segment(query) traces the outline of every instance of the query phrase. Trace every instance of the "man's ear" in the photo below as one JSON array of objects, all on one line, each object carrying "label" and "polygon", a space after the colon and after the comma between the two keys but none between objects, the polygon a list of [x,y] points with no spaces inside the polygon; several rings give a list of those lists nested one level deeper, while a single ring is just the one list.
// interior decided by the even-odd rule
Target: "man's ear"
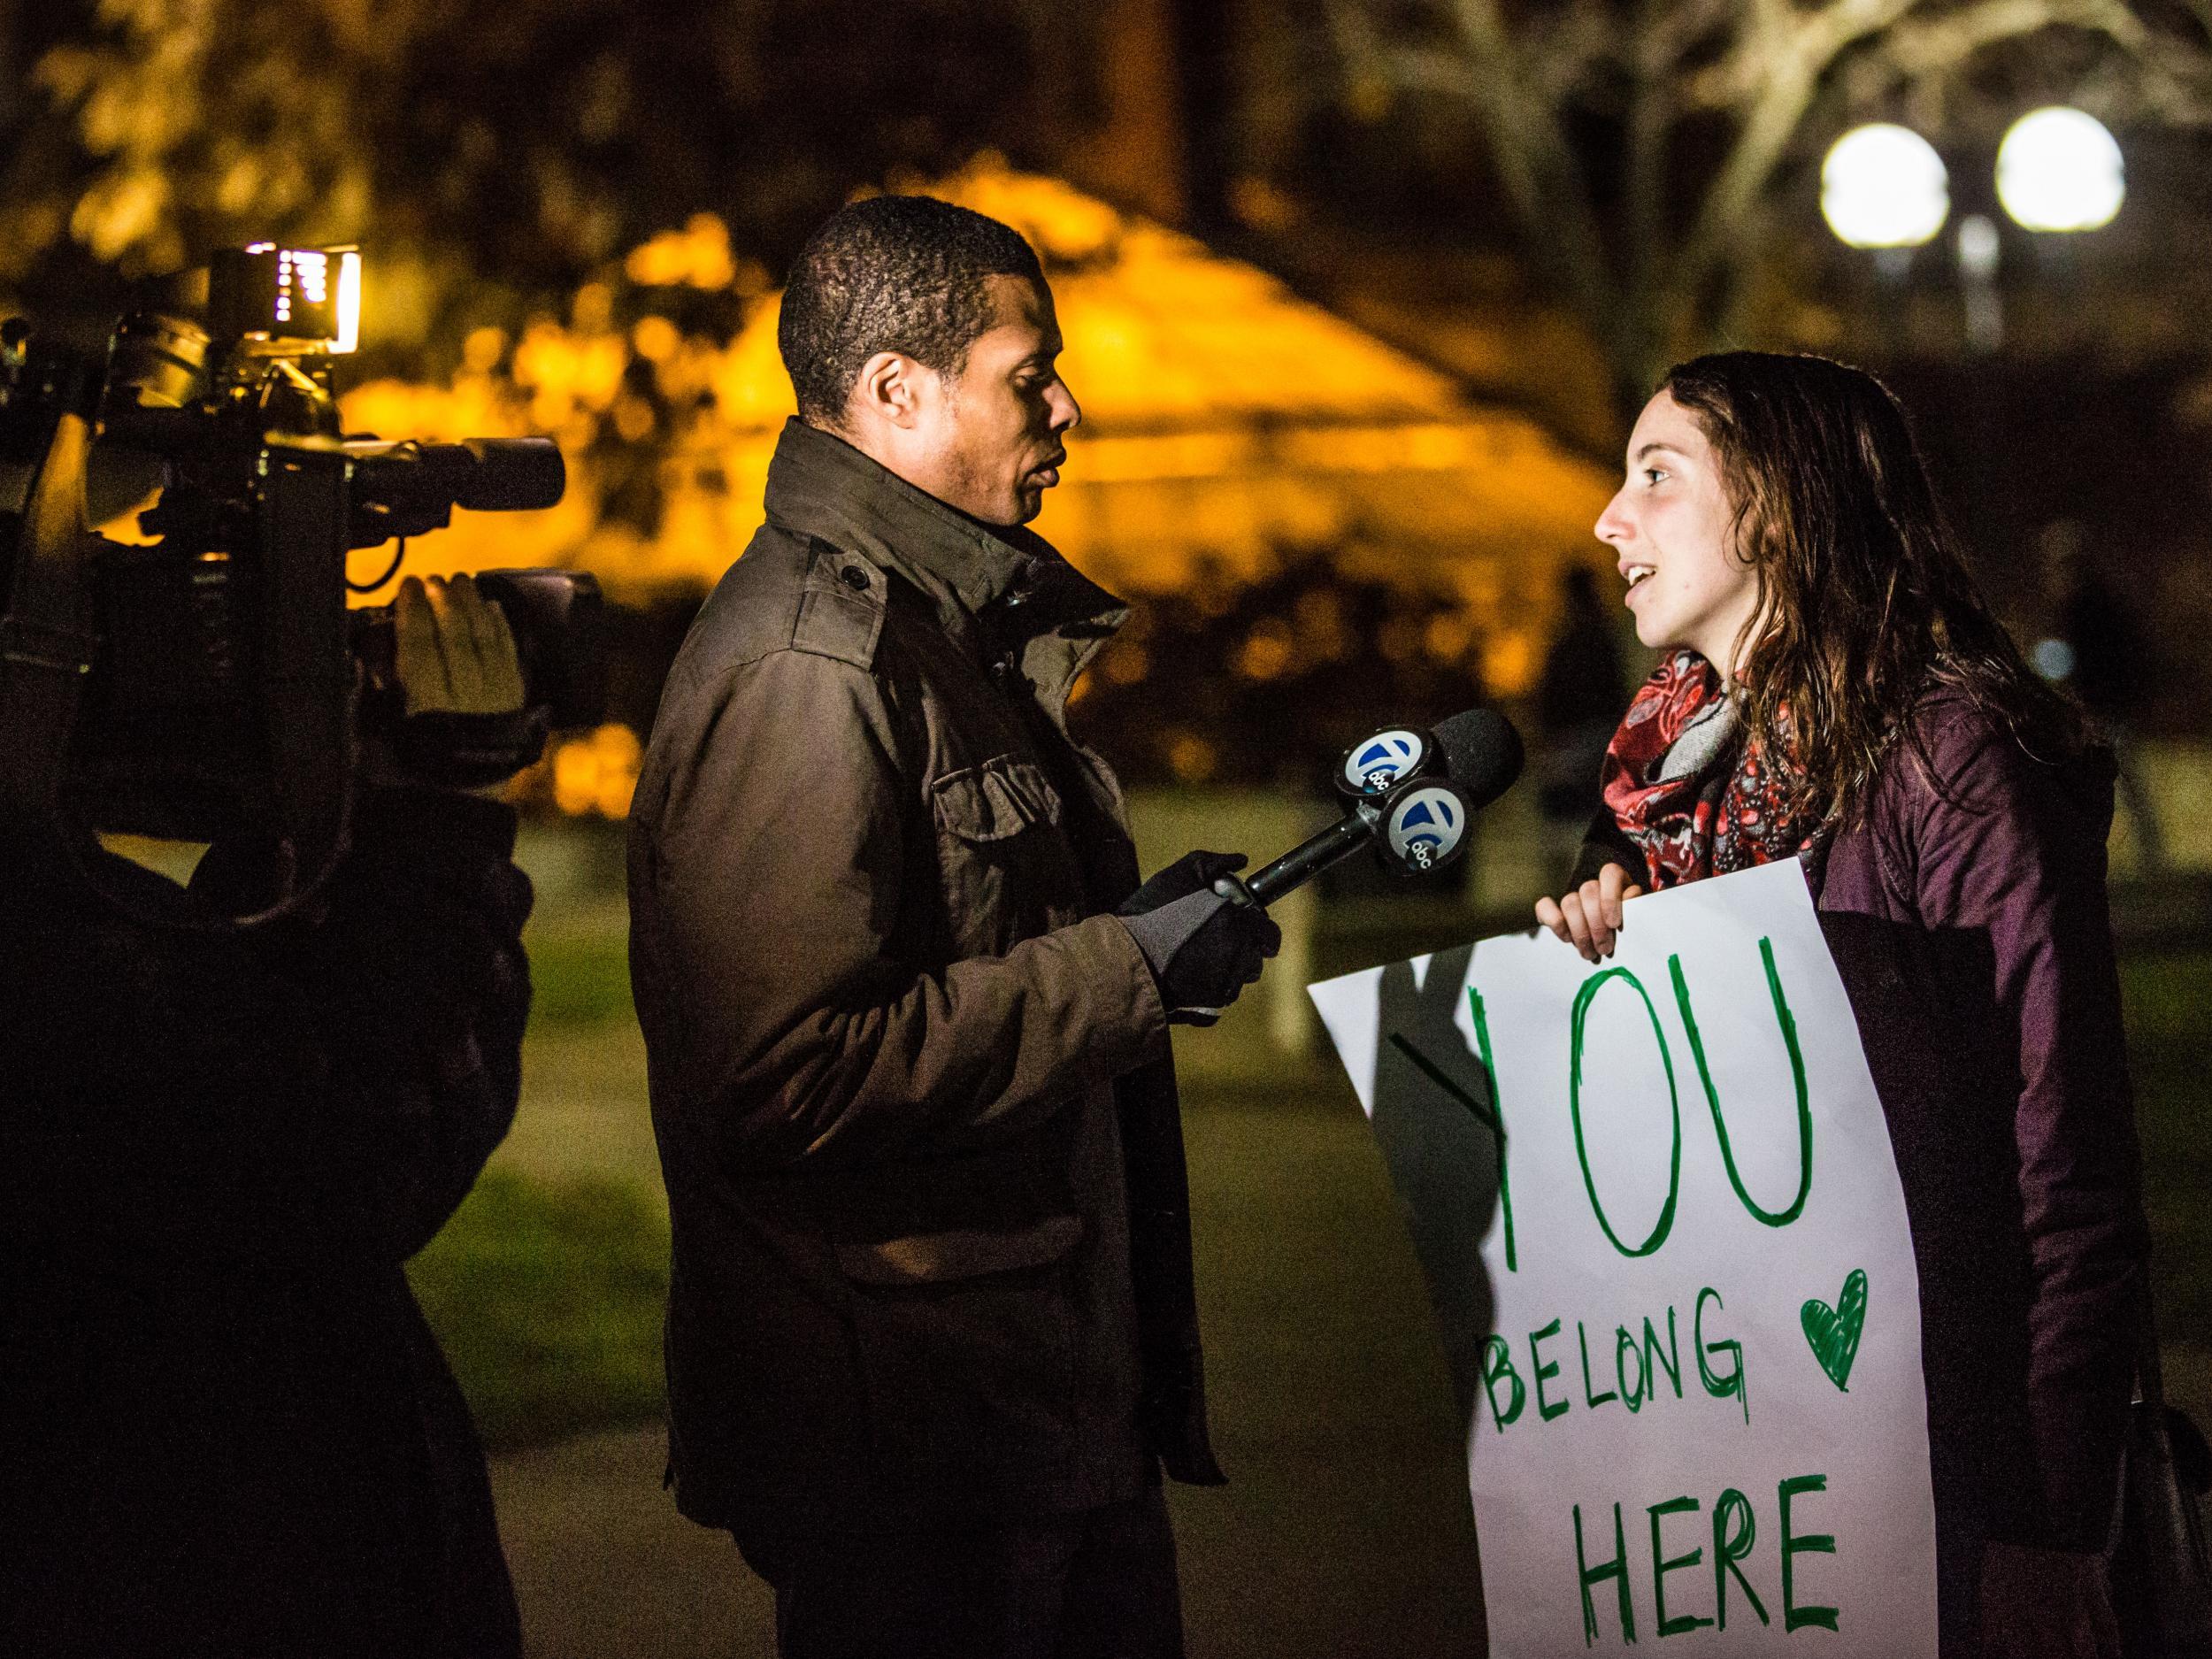
[{"label": "man's ear", "polygon": [[864,365],[849,399],[849,418],[911,430],[919,417],[925,388],[922,382],[930,371],[902,352],[887,350],[876,353]]}]

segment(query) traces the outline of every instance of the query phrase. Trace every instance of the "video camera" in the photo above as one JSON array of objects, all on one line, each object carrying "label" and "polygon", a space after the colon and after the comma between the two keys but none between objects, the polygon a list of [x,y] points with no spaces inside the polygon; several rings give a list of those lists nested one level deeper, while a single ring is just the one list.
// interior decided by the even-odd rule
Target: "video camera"
[{"label": "video camera", "polygon": [[[0,632],[0,669],[53,665],[22,641],[88,635],[81,687],[70,699],[58,804],[73,826],[209,842],[241,838],[277,848],[274,915],[318,887],[343,850],[362,743],[389,743],[411,774],[464,787],[496,781],[535,760],[550,728],[598,718],[598,585],[588,573],[549,570],[492,571],[476,578],[483,595],[505,611],[521,660],[528,706],[518,715],[402,715],[389,606],[348,610],[347,595],[380,588],[399,570],[407,539],[449,525],[452,510],[526,511],[557,504],[565,488],[564,460],[550,440],[484,438],[441,444],[343,434],[331,386],[331,357],[354,349],[359,319],[360,257],[353,248],[288,249],[264,242],[214,257],[203,304],[142,310],[122,319],[101,353],[39,341],[19,319],[0,326],[0,556],[10,562],[13,603]],[[43,627],[26,586],[30,522],[58,486],[92,502],[61,565],[81,630]],[[86,533],[82,525],[132,505],[158,487],[159,500],[137,518],[150,544],[127,544]],[[373,583],[349,580],[348,553],[397,541],[399,553]],[[17,715],[0,705],[0,748]]]}]

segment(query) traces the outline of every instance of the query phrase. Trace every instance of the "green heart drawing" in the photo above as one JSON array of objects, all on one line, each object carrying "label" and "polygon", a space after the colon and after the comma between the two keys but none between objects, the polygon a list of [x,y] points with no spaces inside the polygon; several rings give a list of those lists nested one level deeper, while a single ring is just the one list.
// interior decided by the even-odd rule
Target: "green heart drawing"
[{"label": "green heart drawing", "polygon": [[1847,1392],[1847,1381],[1863,1332],[1868,1291],[1868,1277],[1863,1270],[1853,1269],[1846,1279],[1837,1309],[1817,1299],[1806,1301],[1801,1310],[1801,1323],[1814,1356],[1839,1391]]}]

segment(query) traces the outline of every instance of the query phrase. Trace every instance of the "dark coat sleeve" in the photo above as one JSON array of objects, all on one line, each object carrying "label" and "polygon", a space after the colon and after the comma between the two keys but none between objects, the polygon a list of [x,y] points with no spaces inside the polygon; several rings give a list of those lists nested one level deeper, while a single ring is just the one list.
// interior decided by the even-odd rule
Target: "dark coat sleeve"
[{"label": "dark coat sleeve", "polygon": [[[6,1040],[12,1082],[0,1133],[0,1221],[15,1248],[55,1264],[130,1279],[305,1262],[325,1255],[402,1261],[430,1239],[463,1198],[513,1118],[529,987],[518,935],[529,907],[528,881],[510,864],[514,815],[492,803],[426,792],[370,794],[357,810],[354,845],[311,919],[290,919],[232,936],[143,926],[73,893],[60,872],[40,904],[24,908],[4,971],[16,1026]],[[222,880],[220,851],[203,866],[211,883]]]},{"label": "dark coat sleeve", "polygon": [[1003,954],[934,964],[900,925],[916,898],[905,887],[934,871],[934,852],[914,839],[934,834],[884,692],[867,668],[801,650],[778,650],[674,693],[657,732],[633,831],[633,973],[649,1045],[674,1058],[655,1085],[735,1169],[777,1169],[804,1160],[861,1162],[977,1145],[1033,1126],[1076,1096],[1165,1051],[1165,1018],[1152,977],[1125,926],[1102,915],[1020,941]]},{"label": "dark coat sleeve", "polygon": [[357,813],[355,849],[340,872],[319,924],[273,944],[269,970],[297,978],[347,1093],[387,1107],[378,1114],[370,1178],[371,1224],[388,1253],[403,1259],[426,1245],[464,1199],[512,1122],[519,1096],[521,1046],[532,990],[521,933],[534,902],[529,880],[511,861],[516,826],[511,808],[470,797],[429,791],[388,790],[370,795]]},{"label": "dark coat sleeve", "polygon": [[1628,872],[1632,885],[1648,885],[1647,862],[1640,848],[1620,829],[1609,809],[1601,808],[1585,832],[1585,837],[1563,891],[1573,891],[1587,881],[1596,879],[1606,864],[1619,864]]},{"label": "dark coat sleeve", "polygon": [[2105,882],[2104,827],[2109,821],[2109,776],[2100,752],[2065,772],[2031,759],[2009,736],[1963,720],[1932,738],[1932,781],[1914,790],[1907,831],[1922,926],[1985,938],[1997,1020],[1993,1053],[2011,1063],[2020,1204],[2031,1271],[2029,1394],[2035,1479],[2049,1533],[2030,1540],[2085,1549],[2102,1547],[2110,1518],[2132,1367],[2146,1242],[2139,1164]]}]

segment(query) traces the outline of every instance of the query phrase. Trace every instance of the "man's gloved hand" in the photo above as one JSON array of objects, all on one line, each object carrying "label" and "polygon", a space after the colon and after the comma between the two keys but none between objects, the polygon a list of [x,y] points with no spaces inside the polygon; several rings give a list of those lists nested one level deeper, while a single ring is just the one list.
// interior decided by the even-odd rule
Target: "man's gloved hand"
[{"label": "man's gloved hand", "polygon": [[[1202,888],[1140,913],[1120,915],[1153,972],[1171,1023],[1210,1026],[1247,985],[1259,979],[1263,961],[1278,953],[1281,941],[1280,929],[1257,906]],[[1156,882],[1179,868],[1179,864],[1155,878]],[[1193,858],[1221,857],[1201,854]]]},{"label": "man's gloved hand", "polygon": [[1159,909],[1171,902],[1196,893],[1210,892],[1217,879],[1241,870],[1247,862],[1245,855],[1200,850],[1192,852],[1153,874],[1118,908],[1117,914],[1127,918]]}]

